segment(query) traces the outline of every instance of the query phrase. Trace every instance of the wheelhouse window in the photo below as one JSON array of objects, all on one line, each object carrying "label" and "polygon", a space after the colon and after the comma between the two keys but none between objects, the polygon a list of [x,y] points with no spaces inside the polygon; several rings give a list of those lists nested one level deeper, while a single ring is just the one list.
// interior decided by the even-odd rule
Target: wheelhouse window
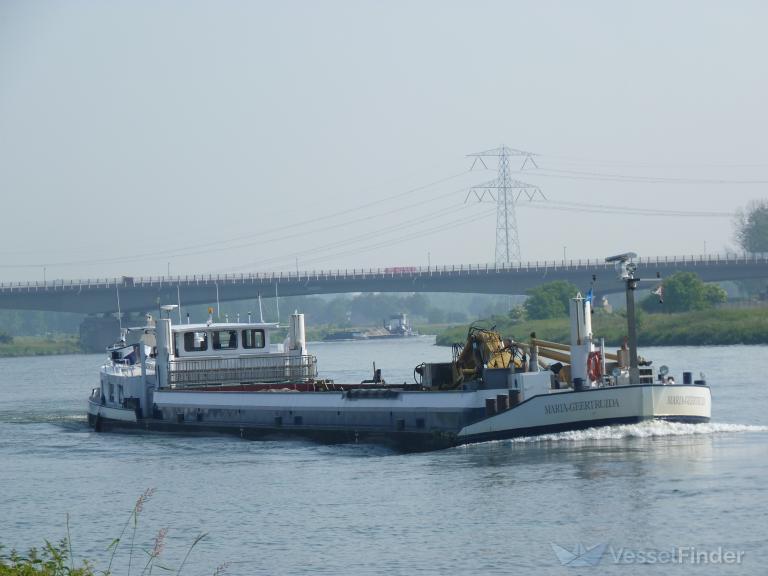
[{"label": "wheelhouse window", "polygon": [[186,352],[191,352],[206,351],[208,348],[208,336],[207,332],[202,331],[198,332],[184,332],[184,348]]},{"label": "wheelhouse window", "polygon": [[216,331],[212,332],[213,346],[213,350],[228,350],[237,349],[237,330],[232,330],[230,331]]},{"label": "wheelhouse window", "polygon": [[244,349],[250,349],[265,348],[265,334],[263,329],[248,329],[242,331],[242,345]]}]

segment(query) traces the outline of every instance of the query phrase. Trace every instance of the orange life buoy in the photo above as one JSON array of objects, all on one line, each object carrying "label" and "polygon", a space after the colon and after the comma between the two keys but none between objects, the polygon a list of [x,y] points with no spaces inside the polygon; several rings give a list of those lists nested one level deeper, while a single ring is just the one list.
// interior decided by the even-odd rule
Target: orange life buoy
[{"label": "orange life buoy", "polygon": [[591,381],[595,381],[599,380],[602,375],[602,360],[600,351],[594,351],[589,354],[587,363],[588,375]]}]

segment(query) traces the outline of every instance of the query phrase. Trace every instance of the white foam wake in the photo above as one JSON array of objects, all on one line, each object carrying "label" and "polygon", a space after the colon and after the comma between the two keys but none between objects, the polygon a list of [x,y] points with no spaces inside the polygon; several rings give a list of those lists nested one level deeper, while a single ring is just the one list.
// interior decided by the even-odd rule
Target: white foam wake
[{"label": "white foam wake", "polygon": [[722,423],[703,423],[697,424],[672,422],[654,420],[635,424],[609,426],[526,437],[511,439],[512,443],[549,442],[574,442],[596,440],[607,440],[631,438],[645,438],[671,436],[703,435],[727,433],[768,432],[768,426]]}]

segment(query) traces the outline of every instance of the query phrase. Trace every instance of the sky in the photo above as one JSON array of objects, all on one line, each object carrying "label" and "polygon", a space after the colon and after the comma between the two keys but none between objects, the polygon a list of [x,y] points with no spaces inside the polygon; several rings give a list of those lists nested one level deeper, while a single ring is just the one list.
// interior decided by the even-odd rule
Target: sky
[{"label": "sky", "polygon": [[0,282],[108,277],[423,266],[494,263],[497,209],[493,201],[478,203],[468,190],[497,176],[495,158],[472,170],[469,154],[505,146],[531,153],[536,165],[511,158],[512,178],[542,191],[532,202],[523,197],[515,205],[522,261],[599,258],[631,250],[643,256],[719,253],[736,249],[732,213],[768,195],[768,35],[766,2],[646,1],[286,1],[0,0],[0,200],[2,204]]}]

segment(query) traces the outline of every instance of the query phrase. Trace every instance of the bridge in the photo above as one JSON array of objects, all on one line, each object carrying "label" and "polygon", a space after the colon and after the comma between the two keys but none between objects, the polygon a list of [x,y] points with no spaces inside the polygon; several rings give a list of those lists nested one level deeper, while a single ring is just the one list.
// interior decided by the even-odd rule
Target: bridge
[{"label": "bridge", "polygon": [[[0,309],[19,309],[87,313],[107,313],[116,311],[119,295],[121,312],[144,312],[157,309],[159,304],[182,302],[187,305],[254,299],[258,297],[291,296],[359,292],[442,292],[498,294],[524,294],[529,289],[544,283],[557,280],[569,281],[578,286],[587,287],[595,274],[597,282],[596,291],[604,294],[623,290],[617,281],[614,265],[605,263],[603,259],[582,260],[534,261],[512,266],[498,266],[492,264],[313,271],[270,273],[144,277],[128,277],[38,282],[23,282],[0,284]],[[680,271],[696,272],[704,282],[768,278],[768,254],[710,255],[645,257],[637,260],[640,277],[655,278],[657,273],[664,277]]]}]

